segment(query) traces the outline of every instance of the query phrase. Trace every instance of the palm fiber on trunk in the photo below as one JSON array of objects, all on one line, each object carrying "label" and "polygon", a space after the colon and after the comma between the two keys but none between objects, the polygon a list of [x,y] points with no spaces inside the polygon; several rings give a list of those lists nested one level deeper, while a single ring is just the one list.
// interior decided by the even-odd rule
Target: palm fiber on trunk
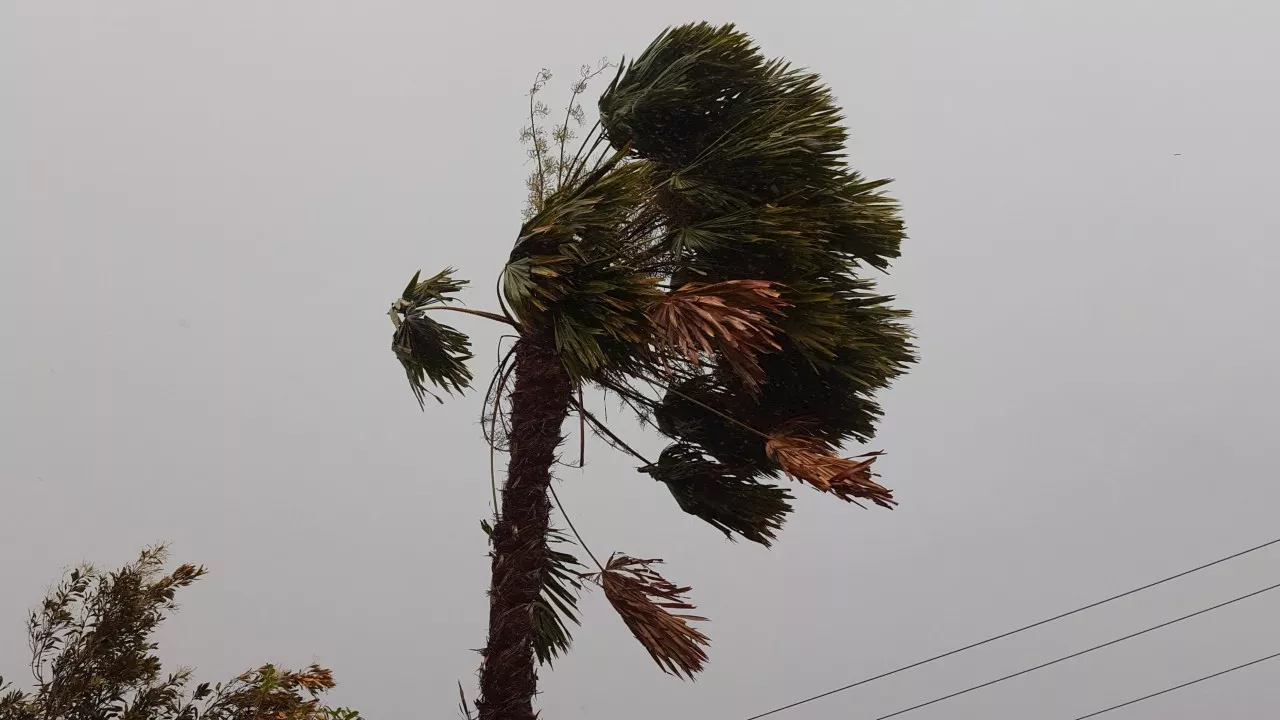
[{"label": "palm fiber on trunk", "polygon": [[539,596],[541,576],[546,561],[545,544],[549,524],[550,504],[548,493],[551,471],[571,397],[571,385],[548,332],[521,338],[515,356],[515,382],[512,397],[509,469],[502,496],[500,516],[492,532],[493,552],[489,634],[481,672],[481,697],[477,704],[480,720],[534,720],[532,700],[537,688],[533,644],[533,608]]}]

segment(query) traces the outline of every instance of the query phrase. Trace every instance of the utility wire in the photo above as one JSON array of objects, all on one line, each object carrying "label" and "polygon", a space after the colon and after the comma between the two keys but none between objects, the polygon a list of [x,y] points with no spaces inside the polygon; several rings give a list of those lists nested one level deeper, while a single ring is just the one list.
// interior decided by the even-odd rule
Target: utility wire
[{"label": "utility wire", "polygon": [[750,717],[745,720],[757,720],[787,710],[931,663],[1077,614],[1138,593],[1280,543],[1280,537],[1176,574],[1069,611],[941,654],[836,688]]},{"label": "utility wire", "polygon": [[885,720],[984,688],[1090,653],[1178,623],[1262,594],[1280,587],[1280,583],[1253,592],[1145,629],[1032,667],[919,704],[875,718],[875,720]]},{"label": "utility wire", "polygon": [[1280,652],[1206,676],[1117,705],[1086,715],[1074,719],[1077,720],[1085,720],[1096,717],[1105,713],[1122,708],[1169,693],[1252,666],[1280,657]]}]

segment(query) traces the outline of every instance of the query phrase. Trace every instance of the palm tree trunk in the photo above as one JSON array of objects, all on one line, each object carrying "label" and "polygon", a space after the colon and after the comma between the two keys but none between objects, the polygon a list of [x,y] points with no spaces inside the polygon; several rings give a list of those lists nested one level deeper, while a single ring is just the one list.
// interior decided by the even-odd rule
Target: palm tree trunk
[{"label": "palm tree trunk", "polygon": [[548,491],[556,450],[562,439],[561,428],[568,411],[571,395],[571,383],[555,351],[554,340],[546,333],[521,339],[515,355],[515,383],[512,398],[509,471],[503,490],[500,516],[492,532],[493,553],[489,634],[481,672],[481,698],[477,704],[480,720],[535,720],[532,702],[536,689],[536,675],[532,645],[534,605],[538,598],[546,556],[545,546],[550,514]]}]

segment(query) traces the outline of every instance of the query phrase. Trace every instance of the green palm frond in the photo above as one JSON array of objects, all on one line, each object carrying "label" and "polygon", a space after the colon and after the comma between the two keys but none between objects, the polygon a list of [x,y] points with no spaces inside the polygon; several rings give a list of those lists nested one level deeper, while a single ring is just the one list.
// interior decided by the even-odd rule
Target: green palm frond
[{"label": "green palm frond", "polygon": [[[574,568],[585,568],[574,556],[555,547],[575,544],[561,531],[551,528],[546,535],[546,568],[542,575],[540,593],[533,609],[533,641],[534,651],[539,663],[550,666],[555,659],[570,649],[573,640],[567,622],[580,625],[577,603],[584,586],[582,573]],[[492,526],[487,521],[481,520],[481,527],[488,537],[492,536]]]},{"label": "green palm frond", "polygon": [[[817,75],[763,57],[748,36],[733,27],[702,24],[675,27],[663,33],[622,72],[600,100],[601,122],[613,147],[628,146],[636,162],[647,163],[664,223],[663,245],[673,286],[689,282],[766,281],[779,288],[787,309],[778,319],[778,349],[754,358],[762,370],[759,395],[753,397],[722,356],[709,376],[676,382],[676,390],[704,399],[765,436],[801,416],[813,418],[823,441],[833,444],[871,438],[880,412],[872,397],[916,360],[904,311],[891,307],[860,268],[884,269],[897,254],[905,231],[895,202],[882,193],[886,181],[868,181],[844,164],[845,133],[839,109]],[[764,451],[763,438],[724,427],[725,420],[670,395],[661,402],[671,435],[703,447],[721,462],[750,465],[763,475],[780,470]]]},{"label": "green palm frond", "polygon": [[540,663],[550,665],[555,658],[569,650],[572,640],[566,621],[580,625],[577,603],[583,584],[579,571],[573,568],[585,568],[572,554],[556,549],[555,545],[574,544],[564,534],[554,529],[548,532],[547,555],[547,565],[543,575],[541,595],[534,607],[534,651]]},{"label": "green palm frond", "polygon": [[447,302],[454,299],[448,296],[459,292],[469,281],[456,279],[451,276],[456,270],[450,267],[425,280],[420,280],[421,271],[417,271],[401,295],[405,302],[418,307],[423,307],[434,304]]},{"label": "green palm frond", "polygon": [[463,333],[450,326],[438,322],[427,316],[427,311],[431,306],[445,303],[453,299],[449,295],[458,292],[467,282],[452,278],[453,269],[449,268],[425,280],[419,280],[420,272],[416,273],[390,311],[395,327],[392,345],[393,352],[404,368],[412,390],[420,406],[424,408],[426,395],[442,401],[427,389],[427,382],[449,393],[462,392],[470,386],[472,375],[466,364],[472,357],[469,338]]},{"label": "green palm frond", "polygon": [[569,186],[548,197],[541,211],[526,222],[501,278],[503,295],[520,325],[531,329],[550,327],[567,370],[576,383],[589,378],[605,367],[634,361],[637,348],[645,345],[648,326],[645,308],[660,295],[658,276],[633,262],[639,251],[653,241],[657,227],[653,214],[644,210],[649,190],[648,172],[643,164],[621,164],[621,151],[576,185]]},{"label": "green palm frond", "polygon": [[710,524],[732,539],[735,532],[749,540],[769,547],[791,510],[791,494],[785,489],[755,481],[751,468],[735,468],[707,458],[700,448],[680,442],[664,449],[657,463],[642,470],[665,484],[683,511]]}]

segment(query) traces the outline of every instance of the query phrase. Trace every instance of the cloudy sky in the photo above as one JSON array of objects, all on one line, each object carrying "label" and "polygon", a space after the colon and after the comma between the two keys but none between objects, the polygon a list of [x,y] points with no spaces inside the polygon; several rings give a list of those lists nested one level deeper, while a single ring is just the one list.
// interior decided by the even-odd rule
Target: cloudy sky
[{"label": "cloudy sky", "polygon": [[[459,679],[470,690],[485,630],[487,463],[476,394],[419,410],[390,351],[386,306],[415,270],[458,266],[474,307],[493,307],[491,286],[518,228],[526,166],[517,140],[528,86],[541,66],[559,74],[548,90],[563,93],[580,63],[638,53],[663,26],[693,20],[736,21],[772,54],[822,72],[847,112],[853,164],[871,176],[892,177],[912,235],[886,284],[916,316],[923,363],[885,396],[883,475],[903,503],[896,512],[862,511],[801,490],[798,511],[773,550],[737,543],[678,511],[668,494],[599,442],[590,443],[586,470],[560,470],[562,497],[594,549],[668,559],[667,576],[692,587],[713,639],[711,667],[692,685],[661,675],[599,595],[587,596],[573,654],[542,675],[544,718],[700,717],[736,720],[1098,599],[1279,536],[1276,456],[1279,344],[1274,336],[1280,229],[1280,99],[1280,3],[1236,1],[640,2],[99,2],[5,1],[8,34],[3,253],[0,674],[25,680],[24,614],[63,567],[84,560],[115,566],[156,540],[211,570],[162,633],[164,658],[217,679],[264,661],[329,664],[341,682],[335,698],[376,718],[453,717]],[[1139,639],[909,715],[924,720],[1068,719],[1280,650],[1280,595],[1271,593]],[[869,719],[1280,582],[1279,547],[1041,629],[776,716],[790,720]],[[1280,664],[1260,666],[1113,714],[1119,720],[1253,719],[1280,703]],[[488,376],[499,330],[475,322],[476,374]],[[639,447],[656,451],[661,441],[628,428]]]}]

